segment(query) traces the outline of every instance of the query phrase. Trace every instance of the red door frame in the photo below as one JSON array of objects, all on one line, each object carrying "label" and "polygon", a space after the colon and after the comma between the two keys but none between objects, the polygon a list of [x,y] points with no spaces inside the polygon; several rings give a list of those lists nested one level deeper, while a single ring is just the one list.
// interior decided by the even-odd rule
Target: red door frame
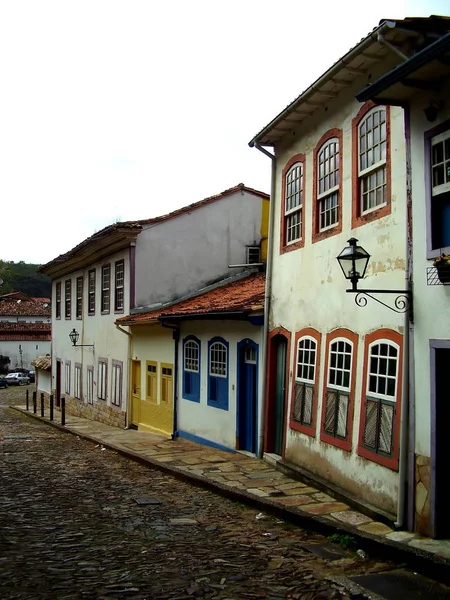
[{"label": "red door frame", "polygon": [[290,350],[291,342],[291,333],[286,329],[280,326],[269,332],[267,340],[267,363],[268,367],[266,375],[266,401],[265,420],[264,443],[264,452],[273,452],[274,436],[274,430],[270,423],[274,423],[275,401],[276,375],[276,361],[277,355],[275,351],[275,342],[274,338],[279,335],[285,337],[286,341],[286,381],[284,403],[284,418],[283,431],[282,456],[284,458],[286,441],[286,430],[288,419],[288,408],[287,403],[289,395]]}]

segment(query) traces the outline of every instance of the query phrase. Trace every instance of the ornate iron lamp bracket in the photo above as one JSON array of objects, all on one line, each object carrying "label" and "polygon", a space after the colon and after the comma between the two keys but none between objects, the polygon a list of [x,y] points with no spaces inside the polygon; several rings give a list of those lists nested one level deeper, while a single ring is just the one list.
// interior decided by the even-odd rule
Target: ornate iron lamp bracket
[{"label": "ornate iron lamp bracket", "polygon": [[[409,318],[412,323],[413,321],[413,306],[411,289],[405,290],[389,290],[369,289],[365,290],[357,289],[347,289],[346,292],[355,294],[355,302],[358,307],[365,307],[368,303],[367,297],[386,307],[396,313],[409,313]],[[395,294],[396,296],[394,300],[389,304],[376,297],[375,294]]]}]

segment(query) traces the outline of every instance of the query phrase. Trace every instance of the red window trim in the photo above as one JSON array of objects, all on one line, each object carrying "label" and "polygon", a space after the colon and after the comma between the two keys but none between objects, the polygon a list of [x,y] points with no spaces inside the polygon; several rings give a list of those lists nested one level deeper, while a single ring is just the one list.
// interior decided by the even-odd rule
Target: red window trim
[{"label": "red window trim", "polygon": [[[316,434],[317,401],[318,397],[318,386],[320,363],[320,358],[321,340],[322,334],[314,328],[304,328],[296,333],[294,339],[293,362],[292,390],[291,395],[291,406],[289,426],[294,430],[305,434],[315,438]],[[297,367],[298,344],[299,340],[307,336],[308,336],[314,339],[316,343],[316,359],[314,383],[314,392],[312,410],[312,421],[311,425],[304,425],[295,421],[293,417],[294,407],[295,388]]]},{"label": "red window trim", "polygon": [[[357,364],[358,344],[358,335],[347,329],[343,328],[339,328],[327,334],[326,341],[326,345],[325,364],[323,381],[322,398],[321,430],[320,435],[321,440],[334,446],[350,452],[352,444],[353,421],[355,388]],[[329,352],[331,343],[338,338],[344,338],[353,344],[352,368],[350,384],[349,399],[348,421],[347,426],[347,440],[343,440],[327,434],[323,429],[325,417],[326,401],[326,395],[328,380],[328,374]]]},{"label": "red window trim", "polygon": [[[342,130],[338,128],[332,128],[322,135],[313,152],[313,220],[312,243],[334,236],[342,232],[342,217],[343,213],[342,209],[343,199],[342,189],[343,169],[343,146],[342,139],[343,137]],[[317,191],[317,183],[318,169],[317,162],[319,152],[324,144],[332,138],[337,138],[339,145],[339,193],[338,220],[337,225],[325,231],[320,231]]]},{"label": "red window trim", "polygon": [[[391,214],[391,154],[390,115],[390,106],[378,105],[370,101],[362,106],[352,121],[352,229]],[[358,127],[361,121],[367,114],[371,110],[377,106],[383,106],[386,111],[386,190],[387,204],[364,215],[360,215],[360,184],[358,174],[359,152],[358,153],[359,141]]]},{"label": "red window trim", "polygon": [[[293,155],[286,164],[282,172],[282,183],[280,221],[280,254],[283,254],[304,247],[305,231],[305,200],[306,196],[305,192],[306,178],[306,159],[305,154],[300,154]],[[302,216],[301,239],[295,242],[286,245],[285,212],[286,176],[291,167],[297,163],[302,163],[302,169],[303,186],[302,195]]]},{"label": "red window trim", "polygon": [[[265,418],[264,445],[264,452],[270,452],[269,446],[274,441],[269,438],[269,424],[271,415],[270,412],[272,408],[276,381],[276,373],[273,367],[275,363],[273,356],[273,345],[271,339],[277,335],[283,335],[286,339],[287,350],[286,353],[286,386],[284,402],[285,402],[285,415],[288,414],[287,409],[289,380],[290,360],[291,336],[291,332],[283,327],[279,326],[268,333],[267,346],[267,360],[268,368],[266,372],[266,395]],[[283,427],[282,458],[285,454],[287,421],[285,417]]]},{"label": "red window trim", "polygon": [[[358,455],[371,461],[391,469],[398,471],[399,463],[399,449],[401,406],[403,375],[402,371],[403,359],[403,336],[399,333],[390,329],[380,329],[366,335],[364,346],[364,362],[361,398],[359,438],[358,447]],[[367,366],[369,358],[369,346],[375,341],[384,339],[390,341],[398,345],[399,349],[398,366],[398,377],[396,399],[396,412],[394,426],[394,431],[393,450],[392,457],[388,457],[377,453],[363,446],[363,437],[366,399],[367,377]]]}]

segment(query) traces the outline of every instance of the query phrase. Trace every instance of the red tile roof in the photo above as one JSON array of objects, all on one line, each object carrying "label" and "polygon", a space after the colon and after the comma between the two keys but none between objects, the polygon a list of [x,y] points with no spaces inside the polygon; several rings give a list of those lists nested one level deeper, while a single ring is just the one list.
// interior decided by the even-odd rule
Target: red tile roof
[{"label": "red tile roof", "polygon": [[21,322],[17,323],[5,322],[0,322],[0,340],[5,341],[51,341],[51,323],[31,323]]},{"label": "red tile roof", "polygon": [[197,315],[212,315],[220,313],[247,313],[264,310],[265,284],[265,273],[258,273],[231,283],[221,286],[192,298],[149,312],[129,315],[118,319],[117,322],[123,325],[153,323],[161,318],[179,317]]},{"label": "red tile roof", "polygon": [[28,297],[20,292],[14,292],[0,297],[0,316],[44,316],[51,317],[51,313],[50,298],[42,298]]}]

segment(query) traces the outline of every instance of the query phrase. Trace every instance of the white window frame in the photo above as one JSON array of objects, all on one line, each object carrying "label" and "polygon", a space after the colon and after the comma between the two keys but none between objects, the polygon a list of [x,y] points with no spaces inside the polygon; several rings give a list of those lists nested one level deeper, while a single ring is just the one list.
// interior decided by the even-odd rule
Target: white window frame
[{"label": "white window frame", "polygon": [[98,362],[98,366],[97,389],[97,395],[98,399],[106,401],[107,399],[107,361],[99,358]]},{"label": "white window frame", "polygon": [[[374,206],[364,210],[363,205],[363,180],[384,168],[384,180],[385,196],[387,193],[387,176],[388,178],[387,167],[388,127],[386,105],[375,106],[375,107],[368,111],[358,124],[358,169],[359,191],[359,197],[360,215],[368,214],[382,207],[387,205],[387,198],[383,202]],[[384,141],[386,149],[384,158],[380,158],[378,162],[361,169],[361,156],[368,153],[369,150],[373,150],[376,146],[382,144],[381,135],[377,145],[372,144],[369,149],[368,145],[362,153],[361,148],[361,127],[374,113],[384,111],[385,135]],[[376,191],[380,186],[376,187],[374,189],[376,197]],[[370,129],[373,133],[374,128]],[[381,157],[381,148],[380,155]]]},{"label": "white window frame", "polygon": [[[101,268],[101,313],[109,313],[111,309],[111,264],[107,265],[103,265]],[[107,278],[105,276],[107,272],[108,275]],[[107,280],[107,285],[105,282],[106,278]]]},{"label": "white window frame", "polygon": [[[445,156],[445,141],[450,138],[450,129],[442,133],[431,138],[430,142],[431,146],[430,166],[431,170],[430,176],[431,186],[431,190],[432,196],[436,196],[450,191],[450,180],[446,183],[440,185],[434,186],[433,183],[433,172],[434,168],[439,164],[443,164],[445,174],[445,167],[447,162],[450,169],[450,156],[446,161]],[[433,164],[433,147],[443,142],[444,150],[444,159],[443,163]]]},{"label": "white window frame", "polygon": [[[325,419],[323,425],[323,431],[328,435],[337,439],[347,440],[349,432],[349,413],[351,402],[351,395],[352,373],[354,354],[354,345],[352,341],[344,337],[339,337],[334,339],[329,343],[328,352],[328,367],[326,392],[324,400],[325,404]],[[335,412],[335,420],[333,426],[334,433],[326,430],[326,421],[328,405],[328,394],[333,391],[337,392]],[[332,367],[332,361],[333,347],[339,345],[340,341],[350,346],[350,362],[349,369],[345,368],[345,358],[349,353],[338,351],[336,353],[336,366],[339,361],[339,356],[342,356],[344,365],[340,368],[336,367]],[[345,435],[338,432],[342,431],[339,426],[339,421],[341,400],[341,396],[347,397],[346,415],[345,422],[340,424],[345,426]],[[331,375],[332,371],[338,372],[342,373],[342,380],[347,372],[349,376],[348,379],[349,385],[347,386],[331,383]]]},{"label": "white window frame", "polygon": [[114,304],[114,311],[120,312],[124,310],[124,300],[125,296],[124,292],[125,270],[125,264],[124,260],[120,260],[115,262],[114,283],[115,283]]},{"label": "white window frame", "polygon": [[[386,400],[390,402],[396,403],[397,398],[399,365],[400,350],[399,345],[390,340],[384,339],[377,339],[369,345],[368,352],[368,364],[366,365],[367,373],[366,395],[375,399]],[[374,347],[381,344],[385,344],[389,347],[395,348],[397,355],[395,358],[396,368],[395,376],[379,373],[371,373],[372,351]],[[372,375],[378,378],[382,377],[386,379],[394,380],[395,384],[394,395],[382,394],[376,392],[370,391],[370,379]],[[393,357],[379,355],[375,358],[382,359],[386,358],[387,361],[392,360]]]},{"label": "white window frame", "polygon": [[123,372],[123,367],[121,363],[117,361],[112,361],[112,374],[111,405],[118,407],[120,407],[122,403]]},{"label": "white window frame", "polygon": [[[286,246],[294,243],[302,239],[303,209],[303,187],[304,183],[303,170],[303,162],[297,162],[289,168],[285,176],[284,219],[285,241]],[[298,226],[299,228],[299,236],[291,239],[289,239],[289,231],[294,229]],[[298,188],[294,193],[290,193],[295,181],[298,181]],[[298,202],[288,208],[288,203],[289,205],[298,193]],[[292,226],[288,224],[295,219],[295,215],[298,215],[299,221]],[[292,174],[298,169],[299,174],[298,177],[292,177]]]},{"label": "white window frame", "polygon": [[79,400],[81,399],[81,365],[75,364],[74,371],[74,397]]},{"label": "white window frame", "polygon": [[69,395],[70,395],[70,386],[71,380],[70,382],[71,376],[71,363],[66,361],[65,366],[65,393]]},{"label": "white window frame", "polygon": [[[210,345],[209,352],[209,363],[208,367],[209,371],[209,376],[227,378],[227,358],[228,360],[227,351],[227,347],[223,342],[217,341]],[[213,352],[214,354],[214,361],[213,358]],[[213,370],[213,365],[214,367],[214,373]]]},{"label": "white window frame", "polygon": [[[319,217],[319,231],[321,232],[329,230],[335,227],[339,224],[339,208],[340,200],[339,193],[341,172],[340,157],[340,149],[339,140],[336,136],[328,140],[322,145],[317,154],[317,197]],[[337,205],[329,211],[336,210],[336,221],[323,227],[321,225],[322,215],[325,211],[322,210],[323,204],[327,199],[331,200],[335,195],[337,198]],[[320,192],[321,180],[332,175],[333,173],[337,179],[337,184],[331,187],[327,188]],[[337,148],[334,154],[325,158],[326,149],[333,145]],[[325,167],[329,164],[332,157],[334,157],[335,166],[337,161],[338,166],[332,170],[326,170]]]},{"label": "white window frame", "polygon": [[[329,344],[329,348],[327,382],[327,387],[331,389],[336,389],[336,390],[350,393],[354,350],[352,341],[344,337],[340,337],[332,340]],[[339,344],[337,342],[344,342],[349,345],[351,349],[350,356],[350,365],[349,369],[342,368],[342,369],[335,368],[331,366],[332,347]],[[348,372],[349,376],[349,386],[347,387],[335,384],[330,382],[331,370],[338,371],[344,374],[344,373]],[[346,353],[342,354],[345,358]],[[338,357],[339,353],[338,351],[337,355]]]},{"label": "white window frame", "polygon": [[[317,362],[317,350],[318,344],[316,339],[312,336],[306,335],[298,339],[297,346],[294,391],[292,417],[295,422],[306,427],[311,427],[314,421],[314,417],[313,413]],[[314,362],[300,362],[300,352],[307,353],[308,358],[314,357]],[[299,376],[299,368],[303,373],[305,368],[308,370],[312,367],[313,372],[311,378],[303,376]],[[304,342],[309,342],[309,348],[301,348]],[[301,385],[301,391],[298,390]],[[300,392],[300,400],[298,395]]]},{"label": "white window frame", "polygon": [[[315,384],[316,367],[317,361],[317,340],[310,336],[303,336],[298,339],[297,350],[295,380],[300,383]],[[299,363],[300,344],[305,341],[308,341],[314,344],[314,349],[309,348],[307,349],[303,349],[304,352],[314,353],[314,364],[310,363]],[[302,377],[298,375],[299,365],[310,367],[313,366],[313,378]]]},{"label": "white window frame", "polygon": [[88,367],[87,370],[87,403],[92,405],[94,402],[94,368],[92,367]]},{"label": "white window frame", "polygon": [[[198,342],[192,339],[190,339],[184,343],[184,370],[190,372],[199,373],[200,367],[199,361],[200,353],[200,348]],[[192,353],[197,354],[193,357]],[[190,363],[190,367],[186,366]],[[194,367],[196,362],[196,368]]]}]

